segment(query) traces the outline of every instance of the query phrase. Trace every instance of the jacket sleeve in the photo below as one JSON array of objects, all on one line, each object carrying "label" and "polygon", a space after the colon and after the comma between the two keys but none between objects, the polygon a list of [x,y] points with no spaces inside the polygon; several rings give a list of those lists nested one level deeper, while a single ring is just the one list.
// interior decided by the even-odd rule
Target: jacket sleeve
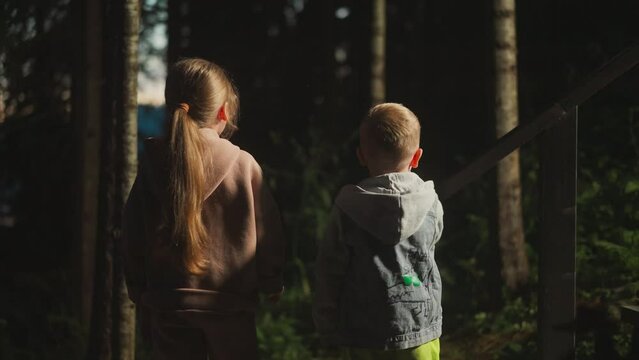
[{"label": "jacket sleeve", "polygon": [[256,252],[256,256],[258,276],[258,290],[263,293],[268,294],[273,294],[283,291],[283,270],[285,262],[285,253],[286,243],[283,234],[281,220],[278,208],[263,178],[261,168],[256,164],[257,168],[253,178],[253,184],[257,243]]},{"label": "jacket sleeve", "polygon": [[338,327],[340,294],[345,281],[349,258],[349,250],[343,239],[342,234],[339,211],[336,207],[333,207],[325,237],[317,242],[317,256],[315,264],[315,293],[313,303],[313,317],[317,330],[326,342],[336,344],[338,339]]},{"label": "jacket sleeve", "polygon": [[145,264],[146,242],[145,236],[144,209],[144,191],[143,187],[142,174],[138,173],[124,208],[122,222],[122,255],[124,262],[124,269],[127,286],[130,299],[135,303],[137,303],[146,285]]}]

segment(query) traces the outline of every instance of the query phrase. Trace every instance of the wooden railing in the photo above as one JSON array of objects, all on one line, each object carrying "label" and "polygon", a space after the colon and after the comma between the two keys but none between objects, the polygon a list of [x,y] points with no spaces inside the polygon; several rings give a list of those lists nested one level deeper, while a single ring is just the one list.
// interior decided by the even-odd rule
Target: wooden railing
[{"label": "wooden railing", "polygon": [[538,324],[540,354],[542,359],[574,359],[575,353],[576,286],[575,280],[576,217],[577,143],[578,106],[620,77],[639,63],[639,43],[620,53],[586,81],[532,120],[525,122],[501,138],[488,150],[446,181],[440,187],[440,196],[444,201],[494,167],[501,159],[528,142],[540,135],[541,193],[541,208],[539,282],[538,297],[539,301]]}]

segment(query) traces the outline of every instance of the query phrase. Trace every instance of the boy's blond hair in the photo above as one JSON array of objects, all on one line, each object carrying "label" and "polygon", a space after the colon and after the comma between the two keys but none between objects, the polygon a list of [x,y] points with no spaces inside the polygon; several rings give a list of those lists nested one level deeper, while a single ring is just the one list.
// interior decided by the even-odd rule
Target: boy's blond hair
[{"label": "boy's blond hair", "polygon": [[415,152],[419,147],[421,126],[418,119],[414,113],[403,105],[395,103],[383,103],[373,107],[360,125],[360,139],[362,150],[370,157],[382,162],[399,164],[410,160]]}]

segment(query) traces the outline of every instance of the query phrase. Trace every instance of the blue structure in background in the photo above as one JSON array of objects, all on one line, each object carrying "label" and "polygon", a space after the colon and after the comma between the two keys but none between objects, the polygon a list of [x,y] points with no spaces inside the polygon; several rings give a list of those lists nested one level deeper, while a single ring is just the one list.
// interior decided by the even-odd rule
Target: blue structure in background
[{"label": "blue structure in background", "polygon": [[144,152],[143,139],[149,137],[155,137],[164,135],[166,118],[165,115],[165,110],[164,106],[140,105],[138,108],[138,151],[140,154]]}]

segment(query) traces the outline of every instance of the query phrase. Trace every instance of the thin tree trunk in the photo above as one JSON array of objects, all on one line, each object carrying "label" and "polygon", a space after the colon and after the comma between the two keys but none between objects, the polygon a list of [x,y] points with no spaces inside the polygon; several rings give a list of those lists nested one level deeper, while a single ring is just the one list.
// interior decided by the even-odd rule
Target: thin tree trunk
[{"label": "thin tree trunk", "polygon": [[386,25],[386,0],[374,0],[372,5],[371,36],[371,103],[374,105],[384,102],[386,97],[385,70]]},{"label": "thin tree trunk", "polygon": [[96,280],[94,288],[94,303],[89,348],[87,352],[87,359],[112,360],[134,359],[135,351],[135,308],[128,298],[128,294],[125,286],[120,245],[122,210],[135,176],[137,165],[137,58],[139,23],[139,0],[106,0],[97,5],[104,8],[103,19],[105,25],[104,48],[104,74],[103,89],[101,143],[101,172],[99,216],[99,233],[96,255]]},{"label": "thin tree trunk", "polygon": [[[106,230],[100,233],[96,249],[96,278],[94,290],[93,305],[91,323],[91,329],[86,359],[89,360],[112,360],[112,308],[113,268],[112,245],[110,232]],[[103,224],[108,221],[99,221]]]},{"label": "thin tree trunk", "polygon": [[[85,330],[89,330],[92,307],[98,221],[98,200],[100,172],[100,128],[102,93],[102,3],[94,1],[87,2],[75,0],[73,15],[79,26],[78,39],[81,45],[75,55],[77,62],[73,79],[73,116],[76,128],[78,163],[77,184],[80,194],[76,209],[75,256],[76,262],[75,266],[77,278],[74,285],[78,291],[75,302],[80,320]],[[85,30],[91,27],[91,31]]]},{"label": "thin tree trunk", "polygon": [[[121,121],[118,144],[121,148],[118,153],[122,156],[119,162],[120,181],[118,194],[119,198],[117,202],[119,212],[123,208],[137,173],[137,103],[138,41],[140,12],[138,0],[124,0],[123,29],[122,46],[123,66],[122,70],[123,79],[121,91],[121,113],[119,117]],[[121,243],[119,236],[116,240],[116,261],[114,290],[118,309],[118,347],[115,352],[115,359],[120,360],[131,360],[135,358],[135,305],[130,301],[124,278]],[[119,217],[118,226],[121,229],[121,217]]]},{"label": "thin tree trunk", "polygon": [[[91,330],[86,360],[112,360],[113,341],[113,247],[115,234],[114,221],[115,211],[116,177],[114,160],[115,148],[114,133],[115,123],[113,107],[110,101],[106,101],[103,105],[101,118],[102,124],[99,199],[98,224],[98,235],[96,247],[95,277],[93,305],[91,324]],[[105,94],[110,94],[112,81],[105,81]]]},{"label": "thin tree trunk", "polygon": [[[101,36],[92,39],[91,49],[87,49],[87,56],[98,59],[94,66],[100,66],[91,70],[99,74],[95,87],[84,89],[86,96],[92,98],[96,119],[85,119],[97,122],[96,136],[99,143],[99,160],[94,163],[98,168],[99,174],[97,216],[97,231],[95,250],[95,273],[93,287],[93,296],[89,339],[86,360],[112,360],[112,327],[113,269],[113,204],[111,200],[114,192],[115,174],[112,160],[113,148],[113,135],[114,114],[110,99],[111,88],[113,83],[112,76],[106,77],[106,73],[111,74],[114,49],[114,34],[111,23],[108,19],[112,18],[111,4],[105,0],[83,3],[87,10],[92,12],[87,14],[84,22],[85,32],[92,26],[99,25]],[[93,23],[89,21],[98,21]]]},{"label": "thin tree trunk", "polygon": [[[519,151],[515,151],[498,164],[497,173],[499,243],[501,252],[502,264],[502,276],[507,286],[513,290],[527,282],[529,271],[528,261],[525,250],[525,244],[522,215]],[[494,0],[495,44],[495,78],[496,100],[495,109],[497,137],[501,137],[518,125],[517,54],[515,15],[515,0]]]}]

